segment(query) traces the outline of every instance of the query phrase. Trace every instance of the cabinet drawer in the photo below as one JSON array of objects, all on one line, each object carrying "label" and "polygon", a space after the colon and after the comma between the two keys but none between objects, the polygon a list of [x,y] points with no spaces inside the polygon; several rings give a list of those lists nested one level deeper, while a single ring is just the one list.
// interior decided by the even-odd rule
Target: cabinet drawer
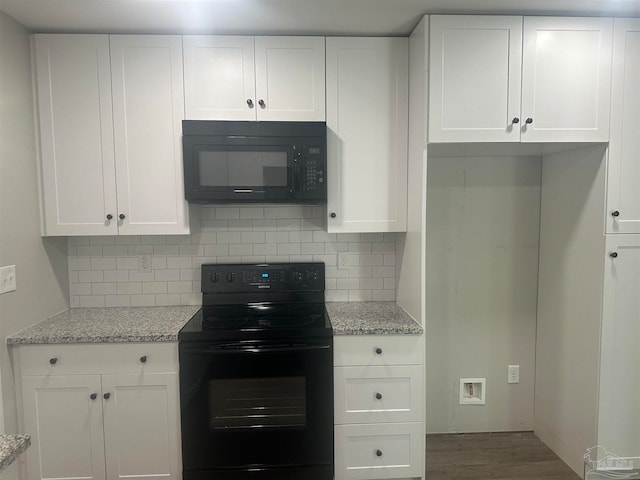
[{"label": "cabinet drawer", "polygon": [[342,425],[335,426],[335,480],[405,478],[422,476],[424,460],[423,437],[422,423],[400,423],[398,424]]},{"label": "cabinet drawer", "polygon": [[78,374],[129,373],[178,372],[178,353],[177,342],[170,343],[84,344],[20,345],[18,349],[21,375],[55,375]]},{"label": "cabinet drawer", "polygon": [[361,365],[383,365],[422,364],[422,336],[409,335],[397,336],[373,335],[369,336],[334,336],[334,365],[338,366]]},{"label": "cabinet drawer", "polygon": [[418,365],[409,366],[372,366],[334,367],[334,412],[336,424],[353,423],[394,422],[421,421],[422,417],[421,403],[423,386],[422,375],[422,367]]}]

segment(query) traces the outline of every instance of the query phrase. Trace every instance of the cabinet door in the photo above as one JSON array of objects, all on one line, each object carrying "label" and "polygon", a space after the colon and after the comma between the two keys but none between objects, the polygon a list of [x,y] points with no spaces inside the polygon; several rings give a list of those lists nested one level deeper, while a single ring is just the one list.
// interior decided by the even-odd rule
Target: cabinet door
[{"label": "cabinet door", "polygon": [[[26,451],[29,480],[49,479],[100,480],[105,479],[104,448],[100,375],[71,375],[67,376],[22,376],[24,428],[31,436],[32,447]],[[95,399],[90,398],[95,393]]]},{"label": "cabinet door", "polygon": [[238,36],[184,36],[184,74],[186,119],[220,120],[244,120],[248,121],[256,119],[255,77],[254,68],[254,37]]},{"label": "cabinet door", "polygon": [[112,235],[117,233],[117,223],[106,219],[107,214],[116,215],[116,198],[111,99],[111,85],[108,36],[103,35],[34,35],[36,86],[38,98],[40,137],[41,174],[43,190],[43,235]]},{"label": "cabinet door", "polygon": [[[608,215],[606,228],[607,233],[640,233],[640,138],[638,125],[640,125],[640,45],[640,19],[615,19],[613,61],[611,120],[611,137],[609,147],[609,160],[607,198]],[[615,211],[619,212],[617,216],[611,215]]]},{"label": "cabinet door", "polygon": [[640,444],[640,362],[640,299],[639,291],[640,281],[640,235],[615,235],[607,237],[607,252],[617,252],[617,258],[606,257],[604,285],[601,355],[600,391],[597,444],[604,446],[608,451],[620,457],[637,457]]},{"label": "cabinet door", "polygon": [[429,142],[520,142],[520,107],[522,28],[522,17],[516,16],[432,16],[430,30],[430,49]]},{"label": "cabinet door", "polygon": [[525,17],[522,84],[522,131],[521,138],[523,142],[607,142],[609,138],[609,115],[611,84],[611,56],[613,19],[606,18]]},{"label": "cabinet door", "polygon": [[182,156],[182,127],[181,122],[184,117],[184,102],[182,56],[182,41],[180,36],[140,36],[110,36],[118,207],[118,215],[124,215],[124,219],[118,221],[120,234],[185,234],[189,232],[188,215],[188,206],[184,196]]},{"label": "cabinet door", "polygon": [[325,41],[324,37],[255,37],[255,55],[257,120],[290,121],[325,121]]},{"label": "cabinet door", "polygon": [[111,394],[103,403],[107,473],[108,480],[142,478],[150,480],[156,479],[175,480],[180,479],[182,470],[180,451],[181,445],[180,438],[177,373],[157,373],[153,374],[102,375],[103,391]]},{"label": "cabinet door", "polygon": [[404,38],[335,38],[327,38],[327,91],[328,221],[328,232],[386,232],[406,230],[408,87],[408,40]]}]

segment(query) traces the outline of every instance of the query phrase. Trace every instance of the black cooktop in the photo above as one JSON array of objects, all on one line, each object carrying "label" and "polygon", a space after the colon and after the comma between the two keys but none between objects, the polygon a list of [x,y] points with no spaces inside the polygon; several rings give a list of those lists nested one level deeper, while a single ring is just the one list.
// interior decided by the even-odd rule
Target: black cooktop
[{"label": "black cooktop", "polygon": [[220,265],[208,264],[202,265],[203,306],[179,332],[179,341],[204,341],[224,339],[244,339],[321,337],[333,335],[332,328],[324,303],[324,264],[321,263],[251,264]]}]

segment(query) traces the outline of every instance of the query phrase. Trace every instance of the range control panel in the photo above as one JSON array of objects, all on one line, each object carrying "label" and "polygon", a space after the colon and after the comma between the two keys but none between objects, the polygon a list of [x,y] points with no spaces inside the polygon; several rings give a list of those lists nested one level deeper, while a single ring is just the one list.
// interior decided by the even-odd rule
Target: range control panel
[{"label": "range control panel", "polygon": [[284,292],[299,291],[324,291],[325,281],[325,263],[276,263],[272,264],[202,264],[202,293],[249,293],[259,291]]}]

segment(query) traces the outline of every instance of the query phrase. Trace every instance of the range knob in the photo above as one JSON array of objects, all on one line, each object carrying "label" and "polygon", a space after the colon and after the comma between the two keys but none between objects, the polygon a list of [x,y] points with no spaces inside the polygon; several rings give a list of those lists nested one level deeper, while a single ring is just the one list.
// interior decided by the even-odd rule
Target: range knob
[{"label": "range knob", "polygon": [[292,280],[296,283],[302,282],[303,276],[302,272],[298,271],[294,271],[292,274]]},{"label": "range knob", "polygon": [[314,282],[318,280],[319,276],[318,272],[314,270],[310,270],[306,272],[306,280],[309,282]]},{"label": "range knob", "polygon": [[234,281],[234,274],[233,272],[229,272],[226,276],[226,281],[230,283]]},{"label": "range knob", "polygon": [[220,276],[218,272],[215,272],[210,274],[210,281],[213,283],[217,283],[219,280]]}]

